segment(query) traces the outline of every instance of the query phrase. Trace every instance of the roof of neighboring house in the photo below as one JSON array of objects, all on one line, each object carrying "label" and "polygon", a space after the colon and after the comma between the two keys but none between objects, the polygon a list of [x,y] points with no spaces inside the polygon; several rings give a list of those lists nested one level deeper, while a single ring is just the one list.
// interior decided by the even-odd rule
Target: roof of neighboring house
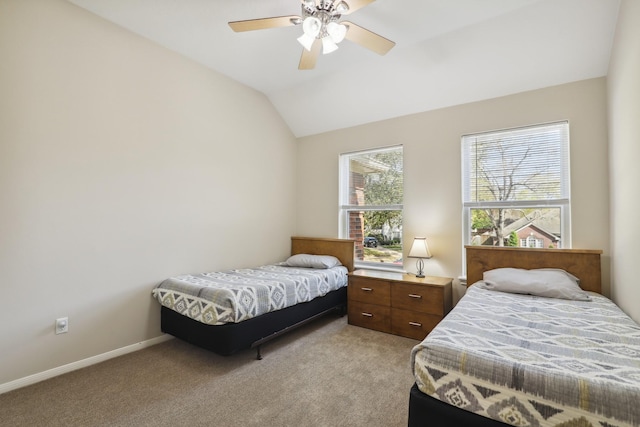
[{"label": "roof of neighboring house", "polygon": [[526,217],[521,218],[511,223],[504,228],[504,235],[507,235],[513,232],[517,232],[527,227],[534,227],[542,233],[547,235],[551,238],[555,240],[559,239],[560,235],[560,222],[557,214],[545,215],[541,217],[533,219]]}]

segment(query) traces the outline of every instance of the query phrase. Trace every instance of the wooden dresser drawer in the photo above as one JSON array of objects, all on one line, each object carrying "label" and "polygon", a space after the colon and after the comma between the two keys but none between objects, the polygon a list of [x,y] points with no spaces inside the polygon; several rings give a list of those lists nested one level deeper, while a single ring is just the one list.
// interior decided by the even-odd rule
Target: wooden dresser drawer
[{"label": "wooden dresser drawer", "polygon": [[390,282],[381,280],[374,280],[356,277],[352,277],[349,279],[348,290],[348,297],[349,301],[358,301],[366,303],[389,306],[391,299]]},{"label": "wooden dresser drawer", "polygon": [[391,307],[385,306],[370,304],[350,300],[348,304],[348,322],[353,325],[377,330],[382,332],[391,333]]},{"label": "wooden dresser drawer", "polygon": [[391,332],[394,334],[419,340],[424,339],[428,334],[442,319],[442,317],[437,315],[407,310],[393,308],[392,310],[391,325],[392,323]]},{"label": "wooden dresser drawer", "polygon": [[444,299],[444,287],[433,287],[419,284],[399,283],[394,283],[391,289],[391,303],[392,307],[407,310],[418,311],[441,316],[445,315]]}]

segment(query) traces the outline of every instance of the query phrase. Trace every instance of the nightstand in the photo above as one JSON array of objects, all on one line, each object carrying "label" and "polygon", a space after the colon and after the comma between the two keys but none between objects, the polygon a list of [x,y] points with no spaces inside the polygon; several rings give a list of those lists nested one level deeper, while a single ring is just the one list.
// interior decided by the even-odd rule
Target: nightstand
[{"label": "nightstand", "polygon": [[418,278],[410,274],[369,270],[357,270],[349,274],[348,293],[348,320],[350,324],[419,340],[423,339],[452,308],[452,278],[432,277]]}]

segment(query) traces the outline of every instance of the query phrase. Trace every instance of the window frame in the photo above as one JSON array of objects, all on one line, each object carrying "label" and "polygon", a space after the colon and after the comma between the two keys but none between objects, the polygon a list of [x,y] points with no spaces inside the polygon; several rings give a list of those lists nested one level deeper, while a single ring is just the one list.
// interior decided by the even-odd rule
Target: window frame
[{"label": "window frame", "polygon": [[[560,247],[567,249],[572,247],[571,228],[571,202],[570,159],[570,128],[568,120],[552,122],[463,135],[461,139],[461,161],[463,221],[462,225],[463,251],[463,271],[465,267],[466,255],[464,249],[464,245],[470,245],[472,240],[471,213],[473,209],[491,208],[496,209],[560,208]],[[560,196],[556,198],[524,200],[484,201],[470,201],[471,160],[467,155],[471,150],[466,144],[473,144],[468,139],[512,132],[521,132],[527,129],[537,129],[562,125],[565,138],[557,142],[561,157],[560,173]]]},{"label": "window frame", "polygon": [[[342,153],[339,156],[339,238],[353,238],[350,234],[350,216],[351,212],[382,211],[388,210],[399,211],[404,215],[403,208],[403,204],[367,205],[360,205],[349,203],[351,194],[350,183],[351,168],[350,163],[352,158],[361,155],[380,153],[387,151],[400,150],[404,161],[404,149],[402,144],[388,146]],[[360,260],[356,256],[355,263],[355,268],[379,269],[397,271],[403,271],[403,264],[382,263]],[[401,233],[401,241],[403,244],[402,231]],[[362,238],[366,237],[363,229],[363,234]],[[358,244],[356,240],[356,251]],[[364,245],[361,240],[360,245]],[[404,175],[404,166],[403,168],[403,177]]]}]

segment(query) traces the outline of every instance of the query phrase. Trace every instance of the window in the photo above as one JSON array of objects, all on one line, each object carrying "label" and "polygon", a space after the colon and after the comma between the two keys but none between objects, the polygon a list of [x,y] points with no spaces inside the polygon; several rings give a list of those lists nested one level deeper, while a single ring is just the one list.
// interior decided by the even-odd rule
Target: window
[{"label": "window", "polygon": [[538,248],[570,248],[569,126],[567,121],[463,136],[462,146],[464,245],[516,246]]},{"label": "window", "polygon": [[356,265],[398,268],[402,268],[403,165],[403,150],[401,146],[344,154],[340,155],[340,193],[339,197],[340,215],[340,237],[356,240],[356,251],[355,255]]},{"label": "window", "polygon": [[520,239],[520,247],[537,248],[543,248],[544,243],[543,239],[538,239],[532,235],[531,235],[524,239]]}]

